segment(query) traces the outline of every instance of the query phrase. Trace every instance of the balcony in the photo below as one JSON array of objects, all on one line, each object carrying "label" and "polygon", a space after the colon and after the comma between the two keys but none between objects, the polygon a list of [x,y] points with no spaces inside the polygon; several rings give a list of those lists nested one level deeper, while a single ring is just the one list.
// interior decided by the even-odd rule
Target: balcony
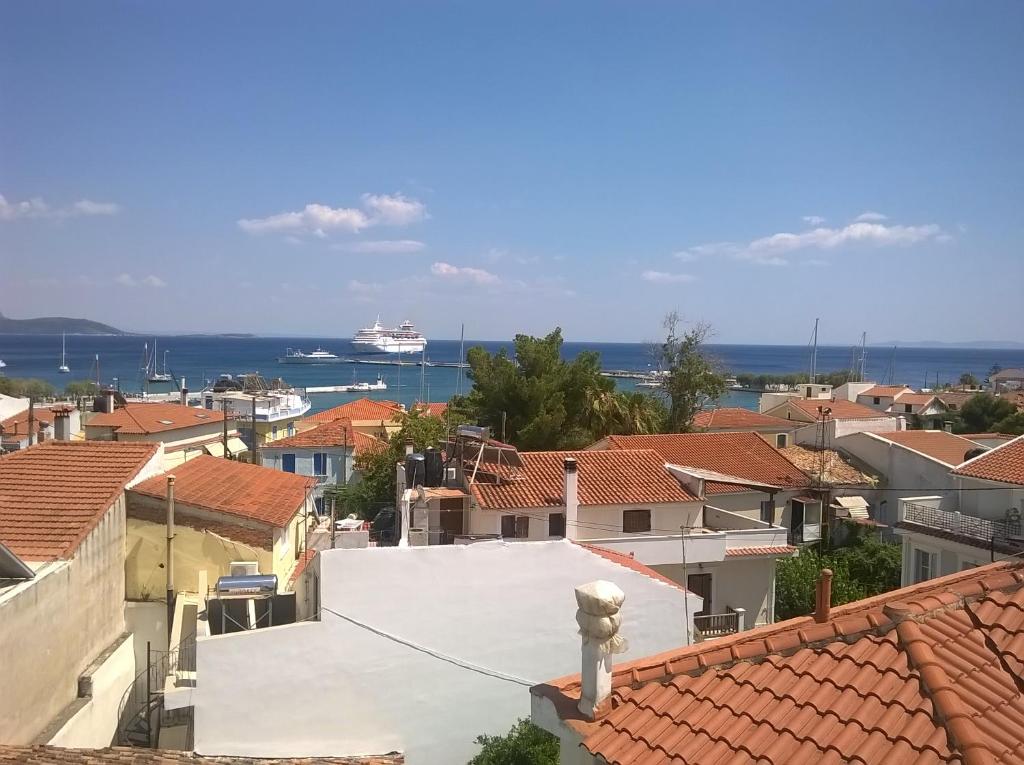
[{"label": "balcony", "polygon": [[923,497],[916,501],[901,500],[899,521],[911,523],[939,531],[972,538],[992,544],[1008,544],[1019,545],[1023,542],[1022,535],[1022,525],[1020,520],[992,520],[964,514],[957,511],[942,510],[935,506],[939,497]]},{"label": "balcony", "polygon": [[694,616],[694,643],[738,633],[745,628],[745,609],[735,609],[729,608],[725,613],[700,615]]}]

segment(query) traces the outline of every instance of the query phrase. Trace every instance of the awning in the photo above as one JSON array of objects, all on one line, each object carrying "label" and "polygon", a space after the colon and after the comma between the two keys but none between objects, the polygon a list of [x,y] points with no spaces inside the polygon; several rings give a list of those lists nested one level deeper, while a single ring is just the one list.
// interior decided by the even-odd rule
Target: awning
[{"label": "awning", "polygon": [[832,506],[838,509],[837,517],[848,517],[860,519],[869,519],[867,500],[859,496],[851,496],[849,497],[837,497],[833,499]]},{"label": "awning", "polygon": [[228,450],[233,457],[249,450],[244,441],[237,437],[232,437],[228,439]]},{"label": "awning", "polygon": [[222,442],[218,441],[219,442],[214,442],[204,445],[204,449],[209,455],[217,457],[224,457],[224,447]]}]

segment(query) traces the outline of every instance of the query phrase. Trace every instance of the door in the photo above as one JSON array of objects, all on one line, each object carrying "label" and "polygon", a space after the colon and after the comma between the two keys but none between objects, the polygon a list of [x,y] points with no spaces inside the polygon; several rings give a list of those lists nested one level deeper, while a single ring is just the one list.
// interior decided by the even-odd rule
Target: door
[{"label": "door", "polygon": [[702,610],[696,613],[695,616],[703,616],[713,613],[712,592],[712,574],[708,573],[701,573],[697,574],[690,574],[687,578],[687,589],[704,599]]},{"label": "door", "polygon": [[439,520],[442,533],[441,544],[453,544],[455,536],[463,535],[463,514],[462,510],[444,510],[442,509],[439,514]]},{"label": "door", "polygon": [[790,528],[791,538],[791,542],[795,544],[801,544],[803,541],[803,530],[805,518],[805,508],[804,504],[801,500],[793,499],[791,503]]}]

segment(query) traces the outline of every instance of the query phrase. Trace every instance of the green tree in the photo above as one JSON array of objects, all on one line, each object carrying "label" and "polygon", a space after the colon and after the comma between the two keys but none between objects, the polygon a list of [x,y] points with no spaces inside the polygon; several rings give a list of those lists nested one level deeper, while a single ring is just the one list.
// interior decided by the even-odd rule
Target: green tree
[{"label": "green tree", "polygon": [[964,372],[959,378],[959,384],[970,388],[974,388],[978,387],[978,380],[976,376],[969,372]]},{"label": "green tree", "polygon": [[526,450],[563,449],[580,448],[593,440],[595,424],[613,421],[615,416],[614,381],[601,375],[600,356],[595,352],[583,352],[570,362],[561,358],[563,340],[560,328],[542,338],[518,334],[514,340],[514,359],[504,349],[493,355],[480,347],[471,348],[467,354],[468,374],[474,385],[470,393],[454,403],[456,410],[469,414],[472,420],[491,429],[492,434]]},{"label": "green tree", "polygon": [[559,743],[556,737],[536,726],[526,719],[520,719],[505,736],[480,735],[474,741],[483,747],[480,752],[469,761],[468,765],[559,765]]},{"label": "green tree", "polygon": [[99,395],[101,389],[94,381],[86,380],[70,381],[65,387],[64,392],[66,396],[75,399]]},{"label": "green tree", "polygon": [[992,425],[992,432],[1013,435],[1024,435],[1024,412],[1017,411]]},{"label": "green tree", "polygon": [[[979,393],[967,400],[960,409],[957,417],[954,421],[954,431],[962,433],[1002,432],[995,430],[998,424],[1016,414],[1016,407],[1011,401],[986,393]],[[1013,425],[1011,420],[1008,425]]]},{"label": "green tree", "polygon": [[55,396],[56,391],[52,385],[44,380],[33,378],[12,378],[0,376],[0,394],[23,398],[27,397],[37,401]]},{"label": "green tree", "polygon": [[725,378],[715,360],[710,357],[705,348],[706,341],[711,333],[710,325],[699,323],[685,330],[678,313],[673,311],[664,320],[666,339],[656,350],[659,367],[666,371],[664,389],[670,401],[665,426],[666,432],[682,432],[690,429],[693,417],[709,403],[720,398],[725,391]]}]

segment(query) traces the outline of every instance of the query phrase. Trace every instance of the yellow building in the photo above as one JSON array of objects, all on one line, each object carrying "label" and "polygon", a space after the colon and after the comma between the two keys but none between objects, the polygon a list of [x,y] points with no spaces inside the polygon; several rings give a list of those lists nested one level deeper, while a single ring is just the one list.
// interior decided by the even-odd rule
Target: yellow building
[{"label": "yellow building", "polygon": [[[312,518],[314,479],[236,461],[200,456],[174,470],[174,592],[199,592],[201,572],[206,571],[206,581],[213,585],[218,577],[228,575],[232,561],[257,561],[260,573],[276,574],[281,587],[289,581],[290,575],[305,546],[307,531],[316,521]],[[166,589],[167,484],[171,472],[148,479],[127,493],[127,555],[125,567],[126,600],[146,600],[165,597]]]}]

